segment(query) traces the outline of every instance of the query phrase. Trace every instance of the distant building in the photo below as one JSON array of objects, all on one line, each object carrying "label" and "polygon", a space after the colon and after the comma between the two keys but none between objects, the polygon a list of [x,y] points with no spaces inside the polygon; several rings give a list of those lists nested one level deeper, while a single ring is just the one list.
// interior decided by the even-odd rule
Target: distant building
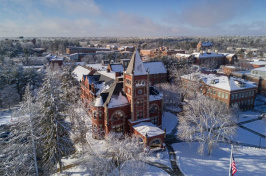
[{"label": "distant building", "polygon": [[224,74],[229,75],[233,73],[233,72],[245,70],[244,69],[239,67],[228,65],[224,65],[226,66],[221,66]]},{"label": "distant building", "polygon": [[266,66],[266,62],[262,61],[257,61],[253,62],[250,62],[250,63],[254,68],[265,67]]},{"label": "distant building", "polygon": [[199,53],[202,49],[202,51],[210,49],[214,46],[213,45],[211,42],[204,42],[200,41],[197,45],[197,50]]},{"label": "distant building", "polygon": [[123,46],[118,49],[121,51],[125,51],[134,52],[135,48],[134,46]]},{"label": "distant building", "polygon": [[254,75],[266,78],[266,67],[259,67],[261,68],[256,68],[251,70],[251,74]]},{"label": "distant building", "polygon": [[174,56],[180,61],[181,61],[189,63],[194,63],[195,61],[194,55],[190,54],[182,54],[178,53]]},{"label": "distant building", "polygon": [[94,47],[96,48],[92,47],[88,48],[84,47],[68,47],[67,49],[66,47],[66,52],[67,54],[80,53],[96,53],[98,51],[110,51],[110,49],[108,48],[98,48]]},{"label": "distant building", "polygon": [[238,104],[240,108],[245,109],[252,109],[254,106],[255,99],[256,97],[257,87],[256,83],[237,78],[225,76],[219,76],[212,74],[207,75],[205,74],[197,73],[193,73],[191,74],[182,76],[182,81],[187,82],[187,81],[198,82],[202,82],[202,85],[199,91],[203,94],[217,100],[227,104],[228,108],[234,104]]},{"label": "distant building", "polygon": [[218,50],[215,50],[215,52],[213,52],[209,49],[208,51],[204,51],[192,53],[192,55],[194,55],[195,60],[195,64],[200,65],[208,65],[212,67],[217,68],[221,66],[221,65],[230,64],[234,64],[235,60],[237,60],[237,56],[235,54],[223,53],[218,53]]}]

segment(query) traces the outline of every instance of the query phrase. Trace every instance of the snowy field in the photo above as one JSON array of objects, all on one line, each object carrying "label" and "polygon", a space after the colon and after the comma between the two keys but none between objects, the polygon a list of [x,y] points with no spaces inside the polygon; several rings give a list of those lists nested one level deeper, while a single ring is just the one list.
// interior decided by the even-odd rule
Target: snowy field
[{"label": "snowy field", "polygon": [[261,113],[253,111],[243,111],[245,112],[241,112],[238,119],[238,122],[241,122],[254,119],[258,118],[261,114]]},{"label": "snowy field", "polygon": [[255,131],[264,135],[266,135],[266,120],[258,120],[256,121],[244,124],[243,126],[244,126]]},{"label": "snowy field", "polygon": [[[238,127],[236,136],[233,139],[233,141],[235,141],[247,144],[255,145],[259,146],[260,141],[260,137],[259,136],[252,133],[246,130],[239,127]],[[262,146],[266,147],[266,140],[262,138],[261,139],[261,146]]]},{"label": "snowy field", "polygon": [[166,134],[172,133],[171,132],[176,126],[178,122],[177,116],[169,112],[165,112],[163,113],[162,122],[162,128],[165,129],[166,129]]},{"label": "snowy field", "polygon": [[[18,106],[15,106],[10,109],[12,110],[6,109],[0,109],[0,126],[6,124],[10,123],[11,121],[12,112],[13,112],[18,109]],[[12,117],[12,120],[16,119],[14,118],[16,117]]]},{"label": "snowy field", "polygon": [[[198,143],[194,143],[190,144],[186,143],[179,143],[171,145],[174,147],[176,154],[178,158],[178,164],[180,168],[184,175],[189,176],[203,176],[207,175],[224,176],[228,175],[229,168],[230,162],[230,149],[228,145],[224,145],[219,149],[215,149],[211,157],[206,155],[202,156],[197,153]],[[237,169],[237,173],[234,175],[245,176],[266,176],[266,150],[246,147],[234,148],[234,155]]]}]

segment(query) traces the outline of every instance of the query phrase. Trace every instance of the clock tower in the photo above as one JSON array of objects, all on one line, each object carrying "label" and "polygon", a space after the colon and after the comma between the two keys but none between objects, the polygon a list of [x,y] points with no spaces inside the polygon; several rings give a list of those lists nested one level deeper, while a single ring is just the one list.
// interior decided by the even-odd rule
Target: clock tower
[{"label": "clock tower", "polygon": [[136,50],[135,50],[129,63],[128,67],[124,73],[124,91],[130,104],[131,110],[131,116],[130,121],[134,123],[136,121],[140,120],[144,120],[145,122],[145,119],[149,118],[149,73],[147,72],[146,71],[138,51]]}]

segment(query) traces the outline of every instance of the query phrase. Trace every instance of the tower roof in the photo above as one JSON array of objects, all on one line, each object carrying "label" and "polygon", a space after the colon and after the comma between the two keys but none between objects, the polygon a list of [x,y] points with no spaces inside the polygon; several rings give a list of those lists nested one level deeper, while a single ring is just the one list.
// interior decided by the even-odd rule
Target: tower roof
[{"label": "tower roof", "polygon": [[135,50],[130,61],[126,71],[126,74],[131,74],[132,72],[132,74],[137,76],[140,75],[146,75],[147,73],[144,66],[138,51],[136,50]]}]

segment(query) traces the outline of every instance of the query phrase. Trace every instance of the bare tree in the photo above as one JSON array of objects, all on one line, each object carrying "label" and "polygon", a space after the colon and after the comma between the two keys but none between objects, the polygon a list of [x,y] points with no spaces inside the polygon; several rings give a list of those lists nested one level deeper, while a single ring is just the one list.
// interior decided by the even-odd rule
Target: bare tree
[{"label": "bare tree", "polygon": [[198,149],[199,154],[203,154],[206,147],[208,151],[209,156],[212,152],[213,148],[217,145],[219,141],[224,141],[231,138],[235,134],[236,128],[235,122],[236,120],[236,113],[233,113],[230,108],[229,108],[224,104],[217,101],[209,98],[202,95],[199,95],[196,100],[191,100],[184,108],[184,115],[179,117],[179,122],[178,129],[180,138],[187,141],[197,141],[200,143],[200,147]]},{"label": "bare tree", "polygon": [[164,110],[170,110],[179,109],[178,106],[182,100],[182,95],[179,88],[176,83],[171,83],[173,84],[167,83],[163,83],[155,85],[158,90],[163,93],[163,106]]}]

